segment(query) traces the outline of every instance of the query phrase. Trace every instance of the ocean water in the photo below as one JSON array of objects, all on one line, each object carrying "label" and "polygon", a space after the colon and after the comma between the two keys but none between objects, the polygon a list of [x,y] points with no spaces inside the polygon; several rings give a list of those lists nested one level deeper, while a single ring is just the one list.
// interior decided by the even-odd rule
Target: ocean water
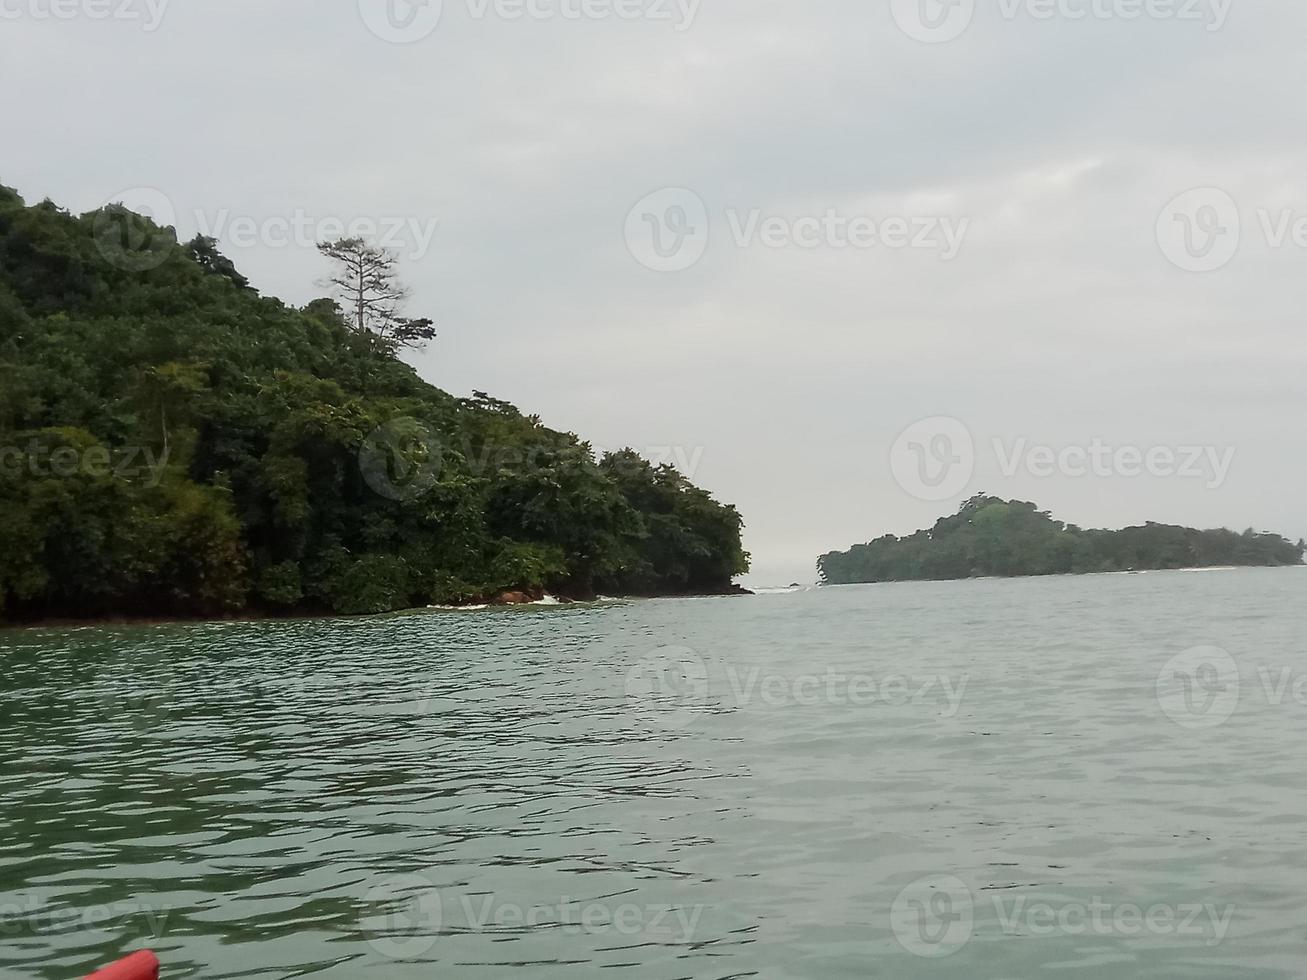
[{"label": "ocean water", "polygon": [[168,978],[614,977],[679,978],[1279,978],[1307,976],[1307,569],[1280,569],[849,587],[730,598],[412,614],[364,620],[23,631],[0,634],[0,977],[66,979],[140,947],[158,951]]}]

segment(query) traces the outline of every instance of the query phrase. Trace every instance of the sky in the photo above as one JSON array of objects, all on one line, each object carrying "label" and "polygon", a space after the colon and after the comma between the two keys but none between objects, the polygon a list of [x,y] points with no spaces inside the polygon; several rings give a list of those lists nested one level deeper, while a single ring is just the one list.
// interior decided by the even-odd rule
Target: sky
[{"label": "sky", "polygon": [[1307,535],[1303,410],[1307,397],[1307,137],[1301,38],[1307,35],[1307,4],[1280,0],[426,0],[0,0],[0,84],[7,93],[0,182],[82,213],[117,199],[169,219],[183,238],[209,233],[258,289],[299,305],[323,293],[316,239],[361,231],[396,251],[413,295],[409,314],[434,318],[440,337],[409,360],[425,379],[458,395],[484,390],[604,448],[631,446],[680,468],[744,515],[755,585],[813,581],[820,553],[929,525],[978,491],[1034,501],[1068,522],[1101,528],[1156,521]]}]

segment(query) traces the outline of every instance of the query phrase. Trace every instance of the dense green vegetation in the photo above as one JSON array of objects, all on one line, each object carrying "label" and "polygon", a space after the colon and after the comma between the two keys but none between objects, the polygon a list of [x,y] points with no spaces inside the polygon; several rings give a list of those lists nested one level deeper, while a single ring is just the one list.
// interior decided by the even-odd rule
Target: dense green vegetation
[{"label": "dense green vegetation", "polygon": [[356,328],[331,299],[296,309],[254,291],[210,239],[179,244],[174,233],[117,206],[76,217],[47,202],[28,208],[15,192],[0,187],[0,553],[0,618],[323,613],[361,614],[493,595],[503,590],[547,588],[573,596],[721,591],[747,567],[739,515],[665,466],[656,468],[629,451],[596,458],[588,445],[486,395],[458,399],[427,384],[394,355],[395,344]]},{"label": "dense green vegetation", "polygon": [[918,580],[945,580],[984,576],[1018,576],[1231,566],[1280,566],[1302,564],[1307,543],[1294,544],[1278,535],[1249,531],[1201,530],[1153,523],[1117,531],[1084,529],[1058,521],[1032,504],[980,495],[968,500],[955,515],[941,519],[933,528],[900,538],[890,534],[867,544],[822,556],[817,563],[821,578],[827,585]]}]

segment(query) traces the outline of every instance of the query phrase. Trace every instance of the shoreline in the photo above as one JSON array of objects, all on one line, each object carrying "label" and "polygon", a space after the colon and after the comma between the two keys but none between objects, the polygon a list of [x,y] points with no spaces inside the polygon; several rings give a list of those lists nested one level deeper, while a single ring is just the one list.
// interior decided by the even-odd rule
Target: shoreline
[{"label": "shoreline", "polygon": [[885,579],[851,582],[818,582],[818,588],[833,588],[872,585],[973,582],[996,581],[1000,582],[1068,578],[1072,579],[1105,576],[1123,576],[1165,573],[1196,573],[1242,571],[1253,569],[1282,569],[1307,568],[1307,562],[1293,564],[1255,564],[1208,566],[1191,566],[1176,568],[1151,568],[1127,570],[1071,572],[1058,572],[1043,574],[994,575],[979,575],[951,578],[919,578]]},{"label": "shoreline", "polygon": [[638,594],[576,598],[545,593],[540,598],[523,602],[473,601],[456,605],[436,605],[418,606],[379,613],[348,615],[327,611],[321,612],[299,611],[283,615],[256,611],[244,611],[224,616],[169,616],[147,615],[136,616],[60,617],[44,617],[26,621],[0,621],[0,633],[33,630],[62,630],[146,627],[178,625],[204,625],[311,622],[326,620],[359,621],[376,618],[405,616],[421,613],[460,612],[481,612],[522,608],[539,609],[664,599],[695,599],[752,596],[756,593],[734,585],[731,589],[713,592]]}]

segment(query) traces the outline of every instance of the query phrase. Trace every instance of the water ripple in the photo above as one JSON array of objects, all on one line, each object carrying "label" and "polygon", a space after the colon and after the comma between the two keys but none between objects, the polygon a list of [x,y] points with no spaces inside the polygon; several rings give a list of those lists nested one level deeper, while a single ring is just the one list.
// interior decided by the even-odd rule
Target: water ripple
[{"label": "water ripple", "polygon": [[[322,621],[11,632],[0,637],[0,976],[66,980],[138,947],[157,949],[171,978],[513,976],[573,978],[619,968],[643,979],[1029,976],[1055,970],[1079,977],[1301,977],[1307,958],[1307,780],[1292,749],[1307,720],[1304,577],[1295,571],[1241,572],[863,587],[733,600],[676,601]],[[1190,692],[1208,700],[1167,702],[1166,667],[1178,654],[1211,646],[1227,650],[1238,672]]]}]

